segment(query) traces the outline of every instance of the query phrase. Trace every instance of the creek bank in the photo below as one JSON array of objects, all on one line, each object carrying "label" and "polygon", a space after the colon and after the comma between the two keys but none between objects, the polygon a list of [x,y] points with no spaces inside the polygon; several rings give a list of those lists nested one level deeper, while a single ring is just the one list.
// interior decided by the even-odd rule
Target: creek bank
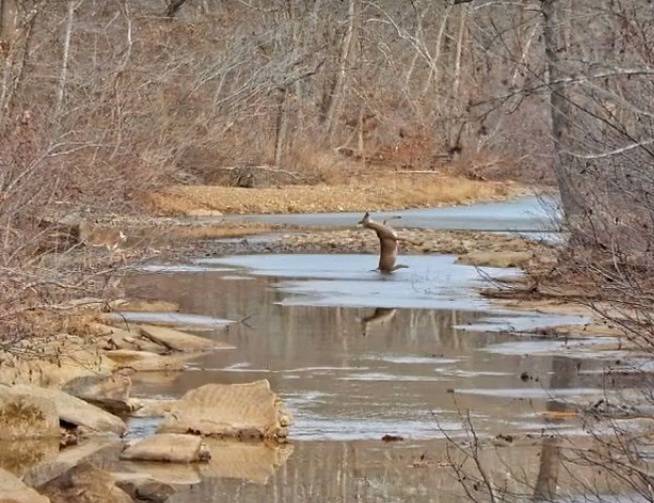
[{"label": "creek bank", "polygon": [[[209,461],[211,453],[203,440],[204,436],[243,438],[284,442],[291,419],[278,398],[271,390],[267,380],[235,385],[209,385],[189,392],[181,399],[168,401],[167,406],[148,409],[163,418],[161,430],[184,433],[160,433],[129,446],[121,453],[115,451],[108,457],[130,463],[135,472],[117,477],[98,467],[93,460],[103,451],[124,445],[121,438],[128,427],[119,415],[148,415],[147,402],[131,397],[131,377],[135,372],[183,370],[186,362],[210,351],[232,348],[214,340],[171,328],[147,324],[131,323],[122,328],[99,322],[109,304],[86,299],[69,310],[75,334],[63,334],[23,342],[22,346],[30,351],[6,355],[12,371],[0,374],[12,378],[0,385],[0,415],[2,419],[4,439],[19,442],[38,438],[51,439],[62,446],[58,454],[51,452],[34,463],[24,474],[24,479],[44,495],[33,494],[36,501],[64,501],[82,493],[87,502],[147,500],[164,501],[173,493],[170,484],[139,472],[140,463],[147,462],[188,463]],[[155,312],[162,307],[178,311],[176,304],[156,302],[150,305],[143,300],[109,303],[118,308],[126,306],[146,312]],[[83,359],[66,358],[67,373],[62,374],[57,363],[65,355],[88,355]],[[47,348],[55,358],[51,363],[40,358],[50,355],[35,348]],[[32,371],[38,365],[40,372],[36,377]]]}]

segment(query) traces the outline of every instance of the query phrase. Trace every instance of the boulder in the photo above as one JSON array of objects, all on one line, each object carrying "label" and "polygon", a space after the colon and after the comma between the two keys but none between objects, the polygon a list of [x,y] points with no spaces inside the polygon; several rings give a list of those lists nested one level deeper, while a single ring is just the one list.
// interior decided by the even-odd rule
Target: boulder
[{"label": "boulder", "polygon": [[152,325],[139,325],[139,329],[144,336],[157,343],[161,344],[170,349],[176,351],[185,352],[204,351],[216,347],[217,343],[209,339],[186,333],[170,328]]},{"label": "boulder", "polygon": [[116,485],[116,480],[109,472],[99,469],[90,463],[86,462],[77,466],[60,476],[52,480],[40,488],[41,492],[50,498],[51,503],[133,503],[132,498]]},{"label": "boulder", "polygon": [[120,435],[126,431],[126,426],[122,419],[80,399],[62,391],[54,389],[48,389],[30,385],[18,385],[11,388],[13,392],[36,398],[52,400],[60,420],[74,425],[83,427],[91,431],[98,432],[112,432]]},{"label": "boulder", "polygon": [[121,440],[115,437],[97,436],[87,439],[78,445],[70,447],[60,451],[55,457],[34,465],[24,474],[23,479],[29,485],[35,487],[39,487],[58,477],[63,475],[70,470],[83,462],[90,461],[96,457],[100,458],[104,457],[107,451],[115,450],[118,452],[122,445]]},{"label": "boulder", "polygon": [[0,503],[50,503],[48,497],[41,495],[33,489],[24,484],[21,480],[11,473],[5,470],[0,468]]},{"label": "boulder", "polygon": [[139,441],[127,447],[122,453],[120,457],[124,460],[157,461],[162,462],[181,463],[204,462],[208,461],[212,457],[206,445],[199,436],[185,434],[165,433],[163,434],[157,434]]},{"label": "boulder", "polygon": [[130,371],[123,369],[107,377],[95,375],[80,377],[71,381],[64,386],[63,391],[113,413],[118,414],[129,412],[131,409],[129,396],[131,388],[131,380],[129,376]]},{"label": "boulder", "polygon": [[188,392],[175,404],[171,407],[171,413],[160,427],[159,432],[184,433],[197,433],[210,436],[245,438],[261,438],[282,440],[286,438],[291,418],[276,394],[271,391],[268,380],[262,380],[245,384],[208,384]]},{"label": "boulder", "polygon": [[0,429],[0,440],[12,440],[42,438],[59,438],[59,415],[54,401],[46,394],[40,393],[34,394],[28,389],[21,389],[14,387],[0,386]]}]

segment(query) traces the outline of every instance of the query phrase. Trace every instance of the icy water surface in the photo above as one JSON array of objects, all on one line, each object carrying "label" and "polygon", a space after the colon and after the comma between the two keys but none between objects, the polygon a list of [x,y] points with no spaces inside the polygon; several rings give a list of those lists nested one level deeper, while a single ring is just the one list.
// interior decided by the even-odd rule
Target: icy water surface
[{"label": "icy water surface", "polygon": [[[397,222],[397,226],[431,229],[455,230],[519,231],[530,232],[553,231],[555,227],[552,216],[556,214],[556,200],[551,198],[524,197],[506,202],[479,203],[466,206],[375,212],[375,217],[381,219],[397,216],[401,216],[401,221]],[[342,212],[338,213],[314,213],[228,216],[227,220],[240,220],[264,222],[271,224],[279,224],[334,227],[351,226],[361,218],[361,213]]]},{"label": "icy water surface", "polygon": [[[388,277],[372,271],[376,258],[368,255],[262,255],[197,259],[189,269],[161,267],[135,274],[126,283],[129,296],[179,302],[184,313],[218,319],[245,320],[204,334],[236,346],[235,350],[206,355],[183,373],[141,375],[134,384],[137,395],[178,397],[188,390],[210,382],[235,383],[267,378],[295,416],[289,445],[281,449],[265,445],[237,447],[242,451],[224,450],[222,463],[231,467],[198,474],[203,483],[174,497],[172,501],[335,501],[396,501],[400,502],[457,501],[461,495],[449,467],[445,437],[466,440],[465,421],[469,418],[480,438],[491,439],[499,435],[529,435],[530,443],[503,450],[504,461],[534,481],[549,474],[541,465],[541,459],[558,455],[558,447],[544,432],[555,430],[569,436],[584,433],[576,422],[554,419],[550,412],[564,411],[575,404],[589,404],[603,396],[605,388],[600,370],[612,363],[602,358],[586,359],[581,351],[564,351],[576,341],[556,341],[551,351],[532,351],[551,342],[517,332],[543,326],[584,322],[582,318],[499,311],[476,293],[482,277],[516,275],[517,270],[479,269],[454,263],[452,256],[404,256],[401,260],[411,267]],[[131,433],[145,436],[156,427],[156,422],[134,420]],[[386,443],[381,439],[388,434],[405,440]],[[492,476],[508,477],[505,466]],[[238,458],[238,470],[227,461]]]}]

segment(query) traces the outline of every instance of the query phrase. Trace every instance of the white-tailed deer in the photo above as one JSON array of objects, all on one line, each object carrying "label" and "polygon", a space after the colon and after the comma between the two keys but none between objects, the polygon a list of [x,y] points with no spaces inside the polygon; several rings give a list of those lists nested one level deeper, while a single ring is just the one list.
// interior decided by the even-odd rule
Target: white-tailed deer
[{"label": "white-tailed deer", "polygon": [[114,229],[102,228],[95,223],[91,224],[86,220],[82,220],[79,224],[79,242],[88,247],[100,248],[104,248],[112,254],[119,250],[127,240],[127,237],[122,230]]},{"label": "white-tailed deer", "polygon": [[376,222],[370,218],[369,212],[366,212],[363,218],[359,223],[365,227],[375,231],[380,242],[380,256],[378,270],[383,273],[390,273],[402,268],[408,268],[408,266],[400,264],[396,265],[400,239],[396,232],[389,226],[384,223]]}]

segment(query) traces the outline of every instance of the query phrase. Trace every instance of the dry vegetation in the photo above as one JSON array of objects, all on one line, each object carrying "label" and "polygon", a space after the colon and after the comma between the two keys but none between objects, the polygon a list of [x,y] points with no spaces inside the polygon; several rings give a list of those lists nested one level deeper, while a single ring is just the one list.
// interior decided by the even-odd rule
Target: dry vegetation
[{"label": "dry vegetation", "polygon": [[[525,81],[510,53],[518,49],[526,60],[538,61],[533,28],[517,29],[509,51],[487,31],[498,25],[495,11],[447,2],[414,1],[409,9],[393,1],[367,2],[232,1],[95,0],[1,0],[0,5],[0,286],[1,295],[0,322],[13,335],[25,333],[17,321],[22,311],[101,289],[104,280],[89,273],[111,270],[110,262],[76,264],[68,259],[55,260],[46,255],[53,251],[77,254],[88,246],[74,228],[82,220],[92,221],[108,212],[139,214],[154,190],[177,194],[160,205],[168,212],[196,205],[186,195],[198,193],[201,207],[241,211],[394,207],[500,197],[504,188],[465,181],[446,188],[421,178],[440,180],[436,175],[420,175],[412,182],[403,181],[420,171],[462,174],[478,179],[512,176],[531,181],[548,179],[548,145],[541,140],[547,116],[542,95],[525,96],[524,104],[508,113],[482,106],[507,87]],[[285,172],[293,183],[330,184],[338,186],[322,199],[323,186],[262,193],[260,205],[248,206],[253,192],[184,186],[216,183],[223,168],[267,166],[273,187]],[[349,192],[360,175],[372,177],[379,172],[403,172],[389,184],[386,178],[375,184],[361,181],[361,194]],[[526,13],[516,8],[500,21],[503,27],[519,26]],[[252,186],[240,177],[235,185]]]},{"label": "dry vegetation", "polygon": [[[293,211],[317,209],[372,209],[499,197],[508,186],[470,181],[438,185],[449,178],[419,172],[465,175],[476,180],[511,177],[530,183],[557,180],[570,239],[557,264],[534,276],[528,292],[544,295],[543,285],[564,283],[586,294],[573,297],[616,326],[630,343],[650,353],[654,350],[654,228],[653,125],[654,24],[648,0],[531,0],[520,2],[485,0],[350,0],[339,2],[284,0],[259,1],[223,0],[0,0],[0,332],[5,348],[39,330],[31,314],[74,297],[106,289],[113,263],[64,259],[85,247],[73,230],[80,220],[110,211],[138,213],[150,204],[165,212],[211,211]],[[594,463],[642,499],[652,501],[652,480],[643,439],[616,432],[600,453],[575,453],[571,463]],[[261,189],[206,187],[220,177],[218,169],[257,166],[289,175],[297,187]],[[483,469],[478,464],[481,480],[472,496],[506,501],[512,498],[483,480]],[[556,480],[545,481],[532,491],[538,499],[556,499]],[[251,180],[238,177],[236,186],[251,187]],[[389,170],[404,174],[374,181]],[[553,459],[563,462],[555,445]],[[603,497],[584,487],[598,501]]]},{"label": "dry vegetation", "polygon": [[358,177],[356,183],[341,184],[296,185],[266,188],[247,188],[216,186],[174,186],[147,196],[155,211],[167,214],[196,214],[202,210],[212,210],[227,213],[297,213],[301,212],[378,210],[434,206],[496,200],[527,193],[524,187],[504,182],[484,182],[458,177],[431,175]]}]

